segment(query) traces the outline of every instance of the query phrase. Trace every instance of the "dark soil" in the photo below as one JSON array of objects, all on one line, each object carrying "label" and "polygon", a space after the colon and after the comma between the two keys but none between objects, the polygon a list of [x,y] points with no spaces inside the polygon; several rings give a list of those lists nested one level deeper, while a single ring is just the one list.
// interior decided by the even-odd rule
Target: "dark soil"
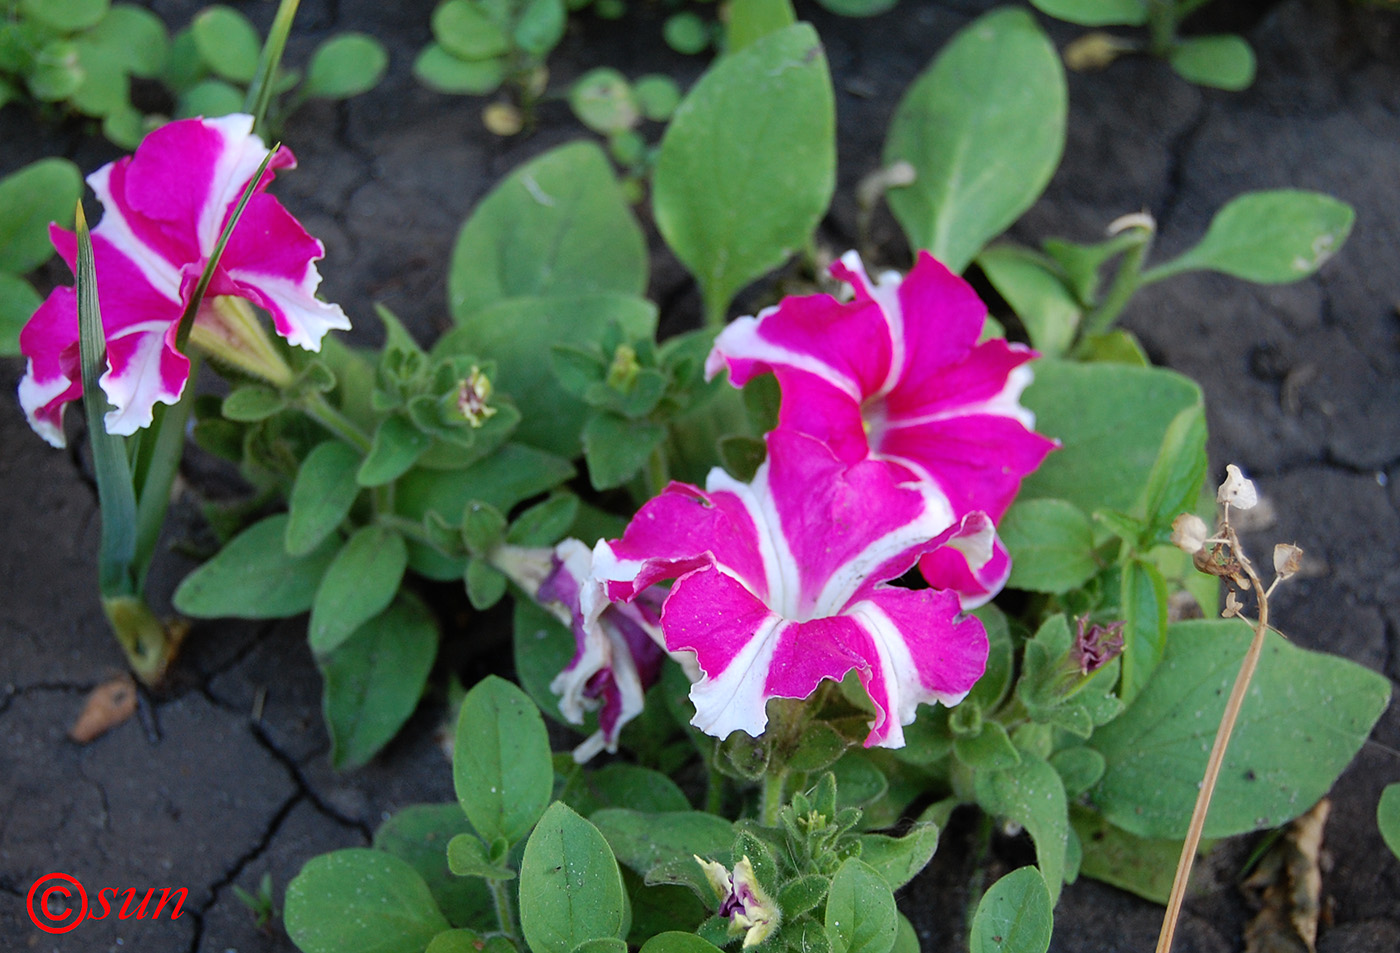
[{"label": "dark soil", "polygon": [[[1198,379],[1206,391],[1214,469],[1236,461],[1257,481],[1273,515],[1245,540],[1261,556],[1277,541],[1296,541],[1310,553],[1305,574],[1277,595],[1274,618],[1297,644],[1338,653],[1400,679],[1400,471],[1400,327],[1400,17],[1336,0],[1212,5],[1214,25],[1246,30],[1259,56],[1259,81],[1240,95],[1192,88],[1155,60],[1124,60],[1104,74],[1071,76],[1071,127],[1064,163],[1044,198],[1014,230],[1027,243],[1052,235],[1092,241],[1116,216],[1146,208],[1159,219],[1161,253],[1173,254],[1198,238],[1214,210],[1242,190],[1286,186],[1325,190],[1355,205],[1358,220],[1348,245],[1313,281],[1267,289],[1205,274],[1180,277],[1142,292],[1125,319],[1156,360]],[[363,843],[388,814],[411,803],[452,799],[449,765],[434,736],[443,706],[427,701],[401,737],[367,769],[338,775],[328,768],[317,672],[305,643],[303,622],[197,624],[166,691],[143,699],[139,716],[83,748],[65,738],[88,690],[122,669],[121,655],[106,632],[94,585],[98,526],[93,487],[79,453],[54,452],[29,432],[14,400],[0,400],[0,477],[12,489],[0,506],[0,949],[285,952],[285,936],[261,933],[231,887],[253,890],[268,871],[280,892],[310,856]],[[285,133],[302,167],[278,182],[280,197],[328,247],[323,290],[358,321],[357,342],[376,339],[371,303],[383,300],[425,341],[447,328],[444,268],[458,225],[495,179],[529,156],[583,133],[560,102],[546,104],[535,135],[502,141],[480,127],[481,100],[440,96],[417,85],[410,73],[436,0],[305,0],[289,58],[295,65],[330,31],[354,28],[378,35],[393,52],[389,77],[377,90],[346,105],[309,105]],[[903,1],[892,13],[867,21],[837,20],[805,4],[827,43],[838,95],[841,183],[822,238],[839,252],[854,241],[853,183],[876,167],[885,129],[900,94],[947,38],[988,3]],[[1374,811],[1381,787],[1400,778],[1400,714],[1393,707],[1336,788],[1325,848],[1323,953],[1400,950],[1400,865],[1379,840]],[[93,921],[62,937],[35,931],[23,907],[30,884],[49,871],[69,872],[87,885],[188,887],[188,907],[179,921]],[[1056,951],[1145,951],[1154,943],[1161,908],[1087,880],[1067,889],[1057,912]],[[608,25],[583,15],[551,62],[556,86],[598,62],[636,74],[659,68],[696,76],[701,60],[678,61],[659,41],[659,14],[636,3],[636,19]],[[970,830],[959,814],[932,868],[904,891],[903,905],[929,951],[957,949],[963,929]],[[1227,847],[1199,873],[1176,949],[1214,952],[1240,949],[1249,911],[1235,884],[1250,842]],[[116,152],[74,128],[41,127],[14,106],[0,112],[0,175],[45,154],[68,154],[88,172]],[[652,292],[670,329],[697,320],[698,295],[678,264],[655,242]],[[230,493],[227,481],[192,465],[171,538],[196,535],[199,496]],[[459,632],[448,649],[480,666],[510,664],[500,644]],[[169,553],[156,566],[156,594],[166,596],[191,564]],[[904,254],[891,219],[877,217],[875,235],[894,263]],[[202,3],[156,0],[150,6],[181,26]],[[23,367],[0,362],[1,389],[12,394]],[[236,3],[265,27],[272,3]],[[1018,842],[997,840],[997,858],[1018,860]],[[1075,31],[1052,25],[1061,44]]]}]

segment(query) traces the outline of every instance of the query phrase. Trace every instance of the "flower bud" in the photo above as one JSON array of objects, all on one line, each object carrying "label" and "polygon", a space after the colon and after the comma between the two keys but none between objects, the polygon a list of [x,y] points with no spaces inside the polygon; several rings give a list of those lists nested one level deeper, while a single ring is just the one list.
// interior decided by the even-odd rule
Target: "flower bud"
[{"label": "flower bud", "polygon": [[730,936],[745,933],[743,948],[757,946],[769,937],[781,922],[781,914],[777,904],[759,883],[749,858],[746,854],[735,866],[732,874],[717,862],[703,860],[696,855],[695,860],[702,868],[708,881],[720,899],[719,916],[730,919]]},{"label": "flower bud", "polygon": [[1080,675],[1086,676],[1098,670],[1122,653],[1124,645],[1123,631],[1125,626],[1125,621],[1117,621],[1104,625],[1087,625],[1087,617],[1083,617],[1078,620],[1077,634],[1072,652],[1078,662]]},{"label": "flower bud", "polygon": [[459,384],[457,399],[458,410],[472,428],[478,428],[488,419],[496,413],[496,408],[487,405],[493,389],[490,379],[476,366],[472,366],[468,377]]}]

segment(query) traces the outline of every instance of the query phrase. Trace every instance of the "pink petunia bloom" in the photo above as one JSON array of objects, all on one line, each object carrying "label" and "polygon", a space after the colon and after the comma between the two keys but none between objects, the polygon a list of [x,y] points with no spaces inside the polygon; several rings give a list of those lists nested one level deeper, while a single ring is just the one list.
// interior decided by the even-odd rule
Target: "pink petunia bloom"
[{"label": "pink petunia bloom", "polygon": [[[988,311],[969,285],[924,251],[906,277],[891,272],[871,282],[856,252],[849,252],[831,269],[834,276],[853,285],[854,299],[845,304],[826,294],[789,298],[758,316],[737,319],[718,336],[705,368],[711,378],[727,365],[733,385],[742,386],[758,374],[774,372],[781,386],[780,425],[822,439],[846,463],[871,458],[885,462],[904,479],[922,480],[943,494],[958,518],[981,510],[995,522],[1006,512],[1023,478],[1037,467],[1057,443],[1033,432],[1034,416],[1018,402],[1032,375],[1026,364],[1038,355],[1027,347],[997,339],[978,343]],[[997,559],[976,570],[947,552],[920,565],[932,584],[961,592],[966,608],[985,601],[1005,582],[1010,560],[997,542]]]},{"label": "pink petunia bloom", "polygon": [[585,710],[598,709],[599,730],[574,750],[575,760],[585,762],[604,749],[615,753],[621,728],[643,710],[645,691],[658,680],[665,655],[660,625],[661,592],[644,592],[631,604],[613,603],[586,595],[599,585],[591,578],[592,552],[578,539],[565,539],[551,552],[549,569],[534,594],[536,601],[548,608],[571,628],[575,638],[575,654],[567,667],[551,682],[551,689],[560,697],[560,711],[571,723],[582,723]]},{"label": "pink petunia bloom", "polygon": [[[178,322],[228,217],[268,151],[245,115],[174,121],[150,133],[132,155],[101,168],[87,179],[105,209],[101,222],[91,231],[109,367],[99,381],[114,409],[105,417],[108,432],[128,435],[151,423],[154,404],[178,402],[189,374],[189,359],[174,347]],[[269,311],[276,331],[294,345],[317,351],[327,330],[350,328],[342,309],[315,298],[320,279],[315,264],[325,250],[276,199],[264,192],[275,169],[295,166],[291,152],[279,149],[233,232],[211,282],[196,324],[218,322],[212,298],[235,295]],[[61,286],[52,293],[21,332],[20,344],[29,366],[18,392],[31,426],[52,445],[63,447],[62,414],[67,403],[81,396],[75,289]],[[76,265],[76,235],[53,225],[51,234],[55,247],[71,268]]]},{"label": "pink petunia bloom", "polygon": [[991,557],[991,525],[983,513],[956,519],[944,497],[917,483],[899,483],[888,467],[868,459],[848,466],[817,439],[781,428],[767,435],[768,457],[750,484],[737,481],[719,468],[710,473],[705,491],[676,482],[641,508],[619,541],[601,541],[594,550],[593,575],[602,585],[595,597],[629,601],[665,579],[675,579],[660,616],[667,649],[672,653],[694,652],[701,676],[691,689],[696,727],[721,739],[737,729],[757,737],[765,729],[767,698],[807,698],[824,678],[838,681],[854,669],[877,710],[866,744],[898,748],[920,702],[958,703],[983,671],[988,649],[985,632],[976,618],[960,618],[956,594],[930,589],[916,591],[885,585],[914,566],[919,557],[950,545],[961,547],[978,568]]}]

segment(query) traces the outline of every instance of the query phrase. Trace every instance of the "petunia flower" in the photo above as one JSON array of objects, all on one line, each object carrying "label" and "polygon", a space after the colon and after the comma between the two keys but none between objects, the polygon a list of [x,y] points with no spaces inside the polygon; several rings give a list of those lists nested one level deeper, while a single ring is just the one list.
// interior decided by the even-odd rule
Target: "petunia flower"
[{"label": "petunia flower", "polygon": [[[172,122],[148,134],[133,155],[104,166],[87,179],[105,209],[92,237],[109,367],[99,381],[114,409],[105,417],[108,431],[126,436],[151,423],[155,403],[175,404],[189,375],[189,360],[175,347],[178,322],[229,215],[268,152],[261,139],[252,133],[252,116],[232,115],[216,119],[191,119]],[[266,189],[275,169],[295,166],[291,152],[279,148],[234,230],[211,281],[195,326],[214,325],[216,337],[231,339],[213,302],[219,295],[241,298],[269,311],[276,331],[294,345],[317,351],[327,330],[350,328],[340,307],[316,299],[320,277],[314,264],[325,250]],[[21,332],[20,345],[29,365],[18,392],[31,426],[52,445],[63,447],[62,417],[65,404],[81,396],[75,290],[63,286],[52,293]],[[76,235],[51,225],[51,238],[70,269],[76,262]]]},{"label": "petunia flower", "polygon": [[666,647],[671,653],[694,652],[700,675],[689,694],[696,709],[693,725],[720,739],[739,729],[755,737],[764,731],[768,698],[807,698],[824,678],[838,681],[854,669],[877,711],[866,744],[898,748],[920,702],[957,704],[983,672],[988,649],[985,632],[976,618],[959,619],[960,605],[953,592],[897,588],[886,584],[914,566],[918,558],[956,540],[978,568],[991,557],[991,525],[983,513],[956,519],[943,496],[917,483],[899,483],[888,467],[869,459],[848,466],[817,439],[781,428],[767,435],[768,456],[751,483],[740,483],[718,467],[710,473],[705,490],[676,482],[641,508],[619,541],[601,541],[594,550],[593,575],[603,586],[585,599],[631,600],[665,579],[675,579],[660,616]]},{"label": "petunia flower", "polygon": [[551,683],[551,690],[560,697],[560,711],[570,723],[582,723],[586,711],[598,709],[599,730],[575,749],[574,758],[582,764],[604,749],[615,753],[621,728],[641,712],[646,690],[658,680],[665,655],[660,625],[661,591],[642,592],[633,603],[611,603],[604,599],[585,597],[585,593],[599,585],[591,576],[592,552],[578,539],[565,539],[552,550],[501,546],[493,562],[574,632],[576,650],[569,664]]},{"label": "petunia flower", "polygon": [[[1034,415],[1018,402],[1032,375],[1026,364],[1038,355],[1027,347],[996,338],[978,344],[988,311],[969,285],[924,251],[906,277],[890,272],[872,283],[855,251],[832,266],[832,274],[854,287],[854,300],[843,303],[826,294],[789,298],[758,316],[737,319],[718,336],[705,368],[711,378],[727,365],[735,387],[771,370],[781,385],[780,425],[824,440],[844,462],[873,458],[884,462],[904,478],[926,482],[943,494],[957,517],[980,511],[999,522],[1027,474],[1034,470],[1057,443],[1033,432]],[[995,561],[976,570],[947,552],[920,565],[932,585],[961,592],[966,609],[985,601],[1002,586],[1011,566],[999,541]]]},{"label": "petunia flower", "polygon": [[743,949],[759,945],[777,929],[781,922],[781,912],[778,905],[759,882],[749,857],[744,855],[731,872],[720,863],[693,856],[721,903],[716,915],[730,920],[730,937],[744,934]]}]

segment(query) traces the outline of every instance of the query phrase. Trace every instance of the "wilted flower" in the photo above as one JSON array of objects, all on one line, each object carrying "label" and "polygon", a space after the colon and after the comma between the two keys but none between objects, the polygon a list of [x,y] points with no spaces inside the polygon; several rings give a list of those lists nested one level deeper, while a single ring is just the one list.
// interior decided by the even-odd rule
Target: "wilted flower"
[{"label": "wilted flower", "polygon": [[1275,545],[1273,556],[1273,562],[1276,575],[1280,581],[1288,579],[1299,571],[1303,554],[1303,550],[1295,544],[1287,544],[1281,543]]},{"label": "wilted flower", "polygon": [[[252,116],[233,115],[215,119],[190,119],[169,123],[147,136],[133,155],[100,168],[87,180],[105,208],[102,220],[91,232],[109,368],[99,381],[114,409],[105,417],[108,431],[126,436],[151,423],[154,404],[178,402],[189,374],[189,359],[176,348],[177,325],[225,224],[268,151],[252,130]],[[276,331],[294,345],[316,351],[326,331],[350,327],[340,307],[316,299],[320,277],[314,264],[325,251],[275,198],[263,192],[275,169],[295,166],[290,151],[278,149],[236,227],[214,273],[195,325],[223,322],[213,303],[218,296],[236,296],[268,310]],[[32,427],[52,445],[63,447],[62,415],[65,404],[81,396],[75,289],[61,286],[51,294],[22,331],[19,345],[29,364],[18,394]],[[56,249],[72,269],[76,260],[76,235],[53,225],[50,232]],[[238,336],[220,328],[212,337],[235,342]]]},{"label": "wilted flower", "polygon": [[593,573],[603,586],[596,597],[631,601],[661,580],[676,579],[662,610],[662,627],[669,652],[694,652],[702,677],[691,689],[695,726],[720,739],[739,729],[755,737],[765,731],[767,698],[807,698],[824,678],[838,681],[854,669],[877,710],[866,744],[898,748],[920,702],[958,703],[983,671],[988,649],[986,634],[976,618],[961,619],[955,594],[932,589],[914,591],[885,585],[911,568],[920,557],[956,540],[979,569],[991,556],[991,524],[983,513],[955,518],[945,498],[923,484],[899,482],[887,466],[871,460],[847,466],[817,439],[781,428],[767,435],[768,456],[751,483],[740,483],[718,468],[710,472],[706,490],[675,482],[639,510],[621,540],[600,542],[594,552]]},{"label": "wilted flower", "polygon": [[731,872],[717,862],[704,860],[696,855],[695,860],[699,863],[708,881],[720,900],[718,915],[731,921],[730,936],[744,933],[743,949],[759,945],[775,931],[781,922],[781,912],[777,904],[759,883],[748,856],[742,857]]},{"label": "wilted flower", "polygon": [[1210,535],[1209,529],[1203,519],[1191,513],[1184,513],[1177,516],[1172,524],[1171,542],[1186,553],[1193,555],[1201,551]]},{"label": "wilted flower", "polygon": [[1231,464],[1226,467],[1227,475],[1226,480],[1219,486],[1216,501],[1242,510],[1252,509],[1259,502],[1255,485],[1243,475],[1238,466]]},{"label": "wilted flower", "polygon": [[1073,651],[1078,664],[1080,674],[1086,676],[1098,670],[1122,653],[1124,646],[1123,632],[1125,627],[1125,622],[1120,620],[1104,625],[1089,625],[1086,617],[1081,617],[1077,623],[1077,631]]}]

